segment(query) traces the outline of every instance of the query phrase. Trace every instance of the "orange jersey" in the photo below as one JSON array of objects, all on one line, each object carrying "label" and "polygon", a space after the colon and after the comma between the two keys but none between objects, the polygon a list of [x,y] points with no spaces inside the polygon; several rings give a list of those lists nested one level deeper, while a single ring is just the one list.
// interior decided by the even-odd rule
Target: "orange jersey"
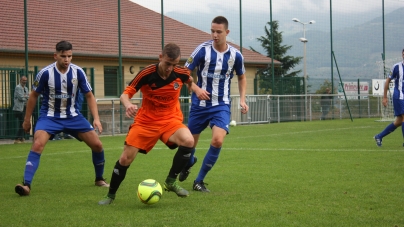
[{"label": "orange jersey", "polygon": [[151,122],[171,120],[175,119],[183,121],[183,115],[180,106],[179,98],[181,89],[184,83],[188,83],[191,79],[189,70],[185,68],[177,66],[174,68],[169,77],[165,80],[160,77],[157,71],[158,69],[158,64],[154,64],[148,66],[139,72],[126,88],[123,93],[128,95],[129,98],[132,98],[134,94],[141,90],[143,98],[141,106],[135,118],[135,122]]}]

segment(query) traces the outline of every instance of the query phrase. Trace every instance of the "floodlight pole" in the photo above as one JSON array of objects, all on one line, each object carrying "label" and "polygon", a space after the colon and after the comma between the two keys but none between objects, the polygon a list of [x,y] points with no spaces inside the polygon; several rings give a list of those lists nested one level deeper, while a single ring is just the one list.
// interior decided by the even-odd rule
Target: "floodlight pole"
[{"label": "floodlight pole", "polygon": [[240,22],[239,20],[240,26],[240,51],[242,54],[242,47],[243,49],[242,42],[242,0],[239,0],[239,12]]},{"label": "floodlight pole", "polygon": [[382,21],[383,37],[383,51],[382,55],[383,65],[383,72],[384,78],[386,77],[385,68],[385,28],[384,11],[384,0],[382,0]]},{"label": "floodlight pole", "polygon": [[303,59],[304,63],[304,83],[305,101],[305,114],[307,111],[307,73],[306,68],[307,70],[306,57],[306,44],[308,41],[305,36],[305,25],[308,24],[314,24],[315,22],[316,21],[312,20],[306,23],[301,22],[299,19],[295,18],[291,19],[295,22],[297,22],[303,25],[303,38],[298,39],[304,44],[304,55]]},{"label": "floodlight pole", "polygon": [[271,33],[271,70],[272,74],[271,93],[273,96],[274,92],[274,59],[274,38],[273,29],[272,12],[272,0],[270,0],[270,15]]},{"label": "floodlight pole", "polygon": [[164,48],[164,2],[165,1],[161,0],[161,31],[162,37],[161,41],[162,51]]}]

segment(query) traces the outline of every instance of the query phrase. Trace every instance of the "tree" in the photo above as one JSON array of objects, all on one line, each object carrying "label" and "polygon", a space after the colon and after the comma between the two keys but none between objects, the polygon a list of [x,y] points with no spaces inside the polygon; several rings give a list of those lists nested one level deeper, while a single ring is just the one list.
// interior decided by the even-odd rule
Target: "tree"
[{"label": "tree", "polygon": [[[291,80],[299,74],[302,71],[300,70],[288,72],[298,65],[302,59],[302,57],[295,57],[286,55],[287,51],[293,46],[282,45],[282,32],[278,32],[278,21],[267,22],[267,24],[265,27],[265,32],[266,36],[262,36],[256,39],[261,42],[261,46],[266,50],[267,57],[271,57],[271,25],[273,25],[272,29],[274,34],[273,35],[273,48],[274,46],[273,53],[274,54],[273,59],[281,62],[283,66],[274,68],[274,77],[277,82],[275,82],[274,87],[285,89],[283,86],[275,86],[275,84],[279,85],[279,83],[284,84],[280,82],[283,78]],[[270,67],[260,71],[259,84],[260,89],[259,93],[262,94],[269,94],[267,93],[275,94],[280,92],[273,91],[271,90],[272,86],[272,71]],[[288,91],[282,91],[283,94],[288,93],[297,93],[296,90],[302,90],[296,88],[296,83],[286,83],[291,85],[286,89]],[[257,52],[254,48],[250,47],[251,50]],[[298,81],[297,79],[292,81]]]},{"label": "tree", "polygon": [[[316,94],[324,94],[326,93],[326,89],[328,88],[331,89],[332,85],[331,81],[327,80],[325,80],[321,85],[319,89],[316,92]],[[335,94],[336,92],[337,91],[331,91],[331,94]],[[335,90],[335,88],[333,89]]]}]

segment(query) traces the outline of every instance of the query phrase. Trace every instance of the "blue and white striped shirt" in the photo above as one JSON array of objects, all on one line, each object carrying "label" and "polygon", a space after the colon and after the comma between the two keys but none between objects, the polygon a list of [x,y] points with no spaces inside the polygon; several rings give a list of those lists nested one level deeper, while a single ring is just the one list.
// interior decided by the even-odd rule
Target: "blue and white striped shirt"
[{"label": "blue and white striped shirt", "polygon": [[391,69],[389,76],[390,80],[394,80],[395,85],[394,88],[393,99],[397,99],[404,100],[404,86],[403,81],[404,61],[402,62],[396,63]]},{"label": "blue and white striped shirt", "polygon": [[245,74],[244,59],[240,51],[233,47],[227,44],[228,48],[225,52],[219,52],[213,48],[213,40],[210,40],[199,45],[194,51],[188,59],[185,66],[192,71],[197,67],[197,74],[198,78],[197,85],[204,90],[208,91],[210,94],[210,100],[199,100],[194,92],[192,95],[192,105],[197,105],[201,107],[208,107],[220,105],[230,105],[230,90],[231,80],[233,77],[233,73],[235,70],[236,75],[240,76]]},{"label": "blue and white striped shirt", "polygon": [[40,113],[50,117],[61,118],[70,118],[80,114],[79,109],[77,104],[78,100],[78,88],[84,94],[92,90],[91,86],[88,81],[85,73],[82,68],[71,63],[68,68],[65,74],[60,73],[56,66],[56,62],[42,69],[37,75],[33,85],[33,90],[42,94],[42,103]]}]

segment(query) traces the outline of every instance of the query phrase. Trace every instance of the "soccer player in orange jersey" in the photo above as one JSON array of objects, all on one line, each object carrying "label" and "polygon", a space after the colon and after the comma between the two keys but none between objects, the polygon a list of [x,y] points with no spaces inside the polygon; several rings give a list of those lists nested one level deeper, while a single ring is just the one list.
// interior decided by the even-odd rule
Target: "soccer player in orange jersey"
[{"label": "soccer player in orange jersey", "polygon": [[[180,108],[179,98],[181,89],[184,84],[191,86],[192,80],[189,70],[179,66],[177,66],[180,60],[180,49],[176,44],[170,43],[164,47],[162,52],[159,56],[159,63],[148,66],[139,72],[126,88],[120,98],[121,102],[125,107],[127,117],[135,117],[134,122],[130,127],[125,140],[124,149],[119,160],[116,163],[112,175],[109,191],[106,197],[99,202],[100,205],[106,205],[112,203],[119,186],[124,179],[128,168],[139,152],[146,154],[152,149],[159,139],[171,149],[179,147],[173,159],[171,168],[164,184],[165,191],[174,191],[179,197],[187,197],[190,193],[178,185],[176,180],[178,175],[187,164],[189,160],[194,141],[193,137],[188,128],[183,123],[183,115]],[[140,108],[136,105],[132,104],[130,100],[137,91],[141,91],[143,95],[142,104]]]}]

